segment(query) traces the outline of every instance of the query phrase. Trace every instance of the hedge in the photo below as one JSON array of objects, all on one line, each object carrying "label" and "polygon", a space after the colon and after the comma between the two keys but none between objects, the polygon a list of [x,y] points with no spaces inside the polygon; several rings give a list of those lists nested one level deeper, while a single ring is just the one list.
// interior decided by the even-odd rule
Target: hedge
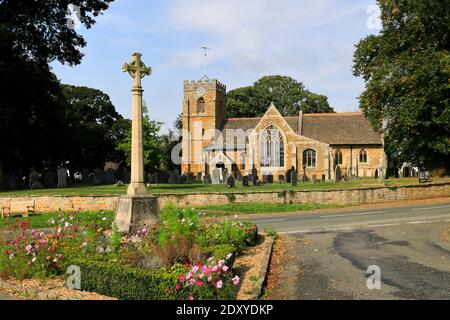
[{"label": "hedge", "polygon": [[77,259],[71,263],[80,267],[81,275],[81,290],[85,291],[94,292],[104,295],[124,300],[177,300],[177,292],[175,289],[178,273],[172,273],[160,270],[151,271],[142,269],[123,266],[118,266],[109,262],[91,261],[84,259]]}]

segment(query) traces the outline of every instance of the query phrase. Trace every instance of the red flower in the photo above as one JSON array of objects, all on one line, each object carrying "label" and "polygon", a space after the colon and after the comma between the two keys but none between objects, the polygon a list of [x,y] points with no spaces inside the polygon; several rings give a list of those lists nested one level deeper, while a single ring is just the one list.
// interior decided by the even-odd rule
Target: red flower
[{"label": "red flower", "polygon": [[21,225],[21,227],[22,229],[26,227],[27,225],[27,223],[26,222],[22,222]]},{"label": "red flower", "polygon": [[196,283],[198,287],[202,287],[203,286],[203,282],[199,280],[196,282]]},{"label": "red flower", "polygon": [[182,274],[181,273],[178,277],[178,279],[180,282],[184,282],[186,279],[186,277]]},{"label": "red flower", "polygon": [[186,262],[184,265],[184,267],[186,270],[189,269],[189,264]]},{"label": "red flower", "polygon": [[176,286],[176,290],[179,290],[181,287],[177,282]]}]

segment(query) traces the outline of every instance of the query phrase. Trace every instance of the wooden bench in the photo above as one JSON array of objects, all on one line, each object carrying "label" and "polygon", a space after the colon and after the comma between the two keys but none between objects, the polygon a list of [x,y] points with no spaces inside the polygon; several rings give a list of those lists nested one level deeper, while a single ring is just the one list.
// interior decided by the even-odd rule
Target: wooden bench
[{"label": "wooden bench", "polygon": [[35,202],[34,200],[31,200],[27,201],[10,201],[7,205],[2,207],[2,220],[6,214],[10,217],[11,213],[18,214],[22,214],[22,216],[27,217],[30,213],[34,213],[35,206]]}]

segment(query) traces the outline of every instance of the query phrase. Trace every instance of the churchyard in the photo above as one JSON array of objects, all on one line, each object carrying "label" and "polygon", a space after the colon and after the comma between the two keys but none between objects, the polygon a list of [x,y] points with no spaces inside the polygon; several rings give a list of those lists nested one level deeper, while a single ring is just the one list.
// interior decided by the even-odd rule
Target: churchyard
[{"label": "churchyard", "polygon": [[[381,186],[396,187],[404,186],[421,185],[417,178],[389,178],[380,183],[377,179],[369,178],[364,179],[362,178],[349,181],[335,182],[331,181],[321,182],[299,182],[296,186],[286,183],[272,183],[262,184],[255,186],[243,186],[242,182],[237,181],[234,188],[230,188],[225,184],[219,184],[215,185],[211,184],[195,183],[189,184],[167,183],[155,184],[147,183],[147,190],[153,194],[167,194],[172,193],[176,194],[189,193],[206,193],[215,192],[224,193],[247,192],[281,191],[286,190],[340,190],[381,187]],[[53,195],[68,196],[109,195],[121,195],[126,193],[126,185],[122,184],[103,184],[99,185],[87,184],[76,184],[62,188],[46,188],[34,189],[24,188],[12,190],[4,189],[0,191],[0,197],[19,196],[49,196]],[[434,178],[428,183],[446,183],[450,182],[450,178]]]}]

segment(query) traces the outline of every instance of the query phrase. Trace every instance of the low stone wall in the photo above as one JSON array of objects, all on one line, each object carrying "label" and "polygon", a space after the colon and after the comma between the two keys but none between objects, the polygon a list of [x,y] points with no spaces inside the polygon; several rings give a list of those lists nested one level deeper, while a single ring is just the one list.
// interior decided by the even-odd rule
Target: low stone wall
[{"label": "low stone wall", "polygon": [[[435,184],[429,184],[399,187],[383,187],[366,189],[307,191],[263,192],[233,193],[195,193],[173,194],[158,194],[160,208],[169,203],[181,206],[197,206],[227,204],[231,202],[240,203],[264,203],[268,204],[275,203],[318,204],[326,204],[347,205],[366,204],[400,200],[414,200],[441,197],[450,197],[450,183],[440,183]],[[76,210],[115,210],[119,196],[104,195],[106,196],[32,196],[10,197],[0,197],[0,208],[6,205],[11,201],[19,201],[34,200],[36,212],[47,212],[61,210],[65,211]]]}]

